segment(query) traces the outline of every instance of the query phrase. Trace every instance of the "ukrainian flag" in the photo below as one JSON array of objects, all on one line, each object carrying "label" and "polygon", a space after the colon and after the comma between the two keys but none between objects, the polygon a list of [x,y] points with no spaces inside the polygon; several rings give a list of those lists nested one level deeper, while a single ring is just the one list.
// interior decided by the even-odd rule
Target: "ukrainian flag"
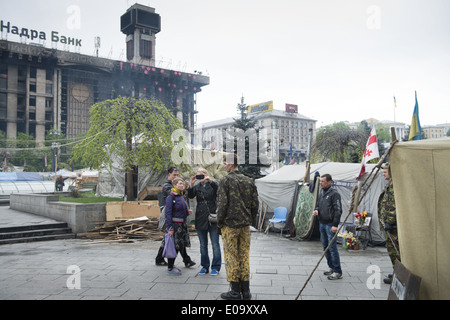
[{"label": "ukrainian flag", "polygon": [[414,140],[421,140],[421,128],[419,118],[419,114],[417,96],[417,92],[415,92],[415,106],[412,119],[409,136],[409,141]]}]

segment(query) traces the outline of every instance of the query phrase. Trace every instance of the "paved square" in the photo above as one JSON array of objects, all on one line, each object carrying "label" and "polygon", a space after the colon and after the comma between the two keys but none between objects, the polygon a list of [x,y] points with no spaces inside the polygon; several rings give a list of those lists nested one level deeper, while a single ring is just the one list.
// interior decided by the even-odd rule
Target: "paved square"
[{"label": "paved square", "polygon": [[[154,261],[160,242],[146,241],[131,243],[112,243],[84,244],[88,240],[80,239],[0,245],[0,299],[53,300],[69,299],[74,300],[112,299],[149,300],[171,299],[176,300],[220,300],[220,293],[228,291],[224,264],[218,276],[196,275],[200,270],[200,260],[199,243],[196,233],[191,233],[192,246],[187,252],[198,265],[186,269],[179,256],[175,264],[183,271],[181,276],[168,275],[165,267],[155,266]],[[317,241],[299,241],[280,238],[279,234],[266,234],[254,232],[252,238],[250,263],[251,267],[251,290],[254,300],[294,300],[318,262],[322,252],[321,242]],[[343,280],[330,281],[322,273],[328,268],[324,259],[298,299],[310,300],[323,299],[387,299],[389,288],[382,280],[388,273],[392,273],[392,267],[386,249],[382,247],[368,247],[367,250],[347,251],[339,248],[343,273]]]}]

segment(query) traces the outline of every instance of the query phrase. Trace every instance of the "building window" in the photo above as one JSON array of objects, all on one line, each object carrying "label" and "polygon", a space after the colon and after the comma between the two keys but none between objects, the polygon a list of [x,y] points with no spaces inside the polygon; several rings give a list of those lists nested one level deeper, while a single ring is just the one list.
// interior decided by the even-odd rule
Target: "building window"
[{"label": "building window", "polygon": [[152,45],[151,41],[141,39],[140,52],[141,59],[142,58],[151,59],[152,57]]},{"label": "building window", "polygon": [[53,81],[53,77],[54,73],[53,70],[46,70],[46,80],[49,81]]},{"label": "building window", "polygon": [[30,78],[35,79],[37,78],[37,68],[35,67],[30,67]]},{"label": "building window", "polygon": [[17,87],[18,91],[25,92],[26,92],[26,81],[24,80],[18,80],[18,85]]},{"label": "building window", "polygon": [[0,93],[0,119],[6,119],[7,117],[7,94],[5,93]]},{"label": "building window", "polygon": [[29,106],[34,106],[35,108],[36,104],[36,96],[30,96],[29,99]]},{"label": "building window", "polygon": [[134,42],[135,41],[131,40],[127,42],[127,60],[132,60],[134,57]]},{"label": "building window", "polygon": [[52,108],[53,106],[53,100],[49,98],[46,98],[45,103],[45,108]]},{"label": "building window", "polygon": [[30,84],[29,91],[32,92],[36,92],[37,88],[36,90],[37,85],[36,87],[36,82],[30,82]]},{"label": "building window", "polygon": [[17,107],[20,108],[26,108],[26,95],[20,94],[18,95],[17,96]]},{"label": "building window", "polygon": [[1,74],[0,75],[0,89],[7,90],[7,75]]},{"label": "building window", "polygon": [[0,89],[4,89],[5,91],[8,87],[7,85],[8,75],[8,67],[5,65],[0,65]]},{"label": "building window", "polygon": [[21,78],[26,78],[27,74],[27,67],[23,66],[19,66],[18,69],[18,77]]},{"label": "building window", "polygon": [[46,94],[53,94],[53,84],[49,83],[47,83],[46,86]]}]

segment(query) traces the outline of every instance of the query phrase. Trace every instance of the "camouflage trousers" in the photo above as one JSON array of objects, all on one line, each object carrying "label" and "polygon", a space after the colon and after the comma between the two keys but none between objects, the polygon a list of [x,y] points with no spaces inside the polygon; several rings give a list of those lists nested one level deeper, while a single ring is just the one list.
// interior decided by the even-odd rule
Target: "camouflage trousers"
[{"label": "camouflage trousers", "polygon": [[[389,230],[390,238],[387,232],[386,233],[386,245],[389,257],[390,257],[393,266],[395,265],[395,261],[397,258],[400,262],[400,250],[397,229]],[[395,243],[395,248],[394,246]]]},{"label": "camouflage trousers", "polygon": [[229,282],[250,281],[250,264],[249,257],[251,237],[250,227],[249,226],[241,228],[231,228],[224,226],[221,230],[223,244],[225,265],[227,276],[227,281]]}]

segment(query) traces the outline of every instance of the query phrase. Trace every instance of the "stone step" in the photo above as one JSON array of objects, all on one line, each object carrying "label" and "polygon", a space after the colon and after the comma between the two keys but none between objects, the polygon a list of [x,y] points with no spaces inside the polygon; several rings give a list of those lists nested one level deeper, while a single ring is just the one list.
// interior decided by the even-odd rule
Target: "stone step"
[{"label": "stone step", "polygon": [[72,229],[68,228],[67,223],[53,223],[49,224],[33,225],[10,227],[0,228],[0,244],[23,243],[23,242],[44,241],[63,239],[68,239],[75,238],[76,235],[72,233]]},{"label": "stone step", "polygon": [[76,235],[72,233],[69,233],[65,234],[58,234],[42,236],[38,236],[19,238],[1,239],[0,241],[0,245],[12,244],[17,243],[25,243],[30,242],[45,241],[49,241],[67,239],[73,239],[77,236]]},{"label": "stone step", "polygon": [[61,222],[57,222],[53,223],[39,224],[30,225],[16,226],[6,227],[0,228],[0,233],[8,233],[24,231],[39,230],[45,229],[62,228],[66,228],[68,227],[67,223]]}]

